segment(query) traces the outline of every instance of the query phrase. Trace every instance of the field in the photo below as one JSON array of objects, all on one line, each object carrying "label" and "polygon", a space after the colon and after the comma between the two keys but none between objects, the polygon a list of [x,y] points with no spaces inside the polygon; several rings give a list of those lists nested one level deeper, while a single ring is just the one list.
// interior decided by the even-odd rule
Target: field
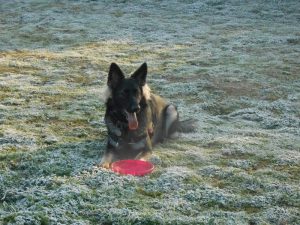
[{"label": "field", "polygon": [[[180,0],[148,1],[144,0],[92,1],[15,1],[1,1],[0,10],[0,224],[117,224],[185,224],[300,225],[300,14],[300,1],[261,0],[249,1],[229,0]],[[149,64],[148,82],[152,90],[177,105],[182,119],[193,118],[198,120],[196,133],[183,134],[176,140],[169,140],[155,147],[151,161],[157,166],[153,174],[143,177],[121,176],[98,166],[106,144],[106,130],[103,120],[105,107],[102,99],[110,62],[117,62],[128,75],[144,62]]]}]

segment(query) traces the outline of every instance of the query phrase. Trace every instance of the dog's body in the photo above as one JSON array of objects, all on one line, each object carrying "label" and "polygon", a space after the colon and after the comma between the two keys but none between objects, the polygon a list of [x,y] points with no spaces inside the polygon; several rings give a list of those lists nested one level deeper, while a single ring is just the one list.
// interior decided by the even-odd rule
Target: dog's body
[{"label": "dog's body", "polygon": [[102,167],[110,167],[111,162],[122,159],[139,159],[147,157],[151,153],[153,145],[164,140],[165,138],[170,137],[178,131],[191,131],[195,128],[192,121],[187,121],[179,122],[178,113],[175,106],[169,104],[161,97],[150,93],[150,90],[146,83],[147,69],[147,65],[145,62],[130,78],[126,78],[120,68],[115,63],[111,63],[108,79],[108,94],[106,102],[106,108],[105,121],[108,132],[108,139],[106,151],[101,161]]}]

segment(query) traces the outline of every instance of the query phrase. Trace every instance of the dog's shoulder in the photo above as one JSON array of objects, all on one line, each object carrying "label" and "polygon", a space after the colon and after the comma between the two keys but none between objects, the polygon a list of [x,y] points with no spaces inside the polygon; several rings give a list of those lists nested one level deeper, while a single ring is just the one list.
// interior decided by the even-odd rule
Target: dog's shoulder
[{"label": "dog's shoulder", "polygon": [[165,99],[160,96],[156,94],[151,93],[150,98],[151,103],[154,105],[156,105],[156,107],[159,106],[165,106],[167,104]]},{"label": "dog's shoulder", "polygon": [[162,113],[163,109],[167,106],[167,101],[163,98],[160,96],[156,94],[151,93],[150,98],[149,102],[148,100],[149,109],[150,108],[152,113],[152,117],[159,118],[161,113]]}]

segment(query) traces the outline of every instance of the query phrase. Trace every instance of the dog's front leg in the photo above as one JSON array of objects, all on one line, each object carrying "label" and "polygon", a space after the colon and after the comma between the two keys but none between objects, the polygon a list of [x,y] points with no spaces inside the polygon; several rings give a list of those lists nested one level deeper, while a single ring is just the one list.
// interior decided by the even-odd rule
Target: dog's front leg
[{"label": "dog's front leg", "polygon": [[119,135],[120,137],[122,133],[121,131],[112,121],[109,116],[105,116],[104,120],[107,127],[108,131],[119,137]]},{"label": "dog's front leg", "polygon": [[151,138],[153,135],[153,129],[152,116],[151,109],[152,108],[148,107],[142,112],[143,114],[141,121],[140,120],[141,126],[140,124],[141,129],[139,132],[139,133],[143,133],[147,135],[143,141],[143,147],[142,145],[141,152],[134,158],[142,160],[147,160],[150,156],[152,152],[152,143]]},{"label": "dog's front leg", "polygon": [[152,143],[149,135],[147,135],[147,136],[143,142],[142,146],[140,146],[141,151],[135,158],[135,159],[144,160],[144,161],[148,159],[151,155],[152,151]]},{"label": "dog's front leg", "polygon": [[[110,144],[108,140],[106,151],[103,156],[100,163],[100,166],[104,168],[110,168],[111,164],[113,161],[114,160],[114,156],[111,149],[115,147],[111,146],[111,142]],[[104,120],[107,127],[108,133],[110,134],[115,135],[118,137],[122,135],[121,131],[112,121],[110,117],[106,114]]]},{"label": "dog's front leg", "polygon": [[149,135],[150,134],[147,134],[145,147],[144,151],[147,152],[151,153],[152,151],[152,144],[151,139]]},{"label": "dog's front leg", "polygon": [[113,158],[114,158],[112,153],[107,150],[103,156],[100,162],[100,167],[102,167],[108,169],[111,167],[111,163],[113,162]]}]

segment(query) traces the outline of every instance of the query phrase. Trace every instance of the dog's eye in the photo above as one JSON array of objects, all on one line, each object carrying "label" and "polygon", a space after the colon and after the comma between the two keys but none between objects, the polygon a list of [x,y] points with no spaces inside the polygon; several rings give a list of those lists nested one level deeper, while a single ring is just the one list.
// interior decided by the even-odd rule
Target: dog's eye
[{"label": "dog's eye", "polygon": [[138,92],[138,89],[133,89],[133,93],[135,96]]},{"label": "dog's eye", "polygon": [[125,89],[122,91],[123,95],[128,95],[130,91],[127,89]]},{"label": "dog's eye", "polygon": [[121,95],[126,96],[131,95],[129,94],[136,95],[138,94],[138,89],[124,89],[123,91],[122,89]]}]

